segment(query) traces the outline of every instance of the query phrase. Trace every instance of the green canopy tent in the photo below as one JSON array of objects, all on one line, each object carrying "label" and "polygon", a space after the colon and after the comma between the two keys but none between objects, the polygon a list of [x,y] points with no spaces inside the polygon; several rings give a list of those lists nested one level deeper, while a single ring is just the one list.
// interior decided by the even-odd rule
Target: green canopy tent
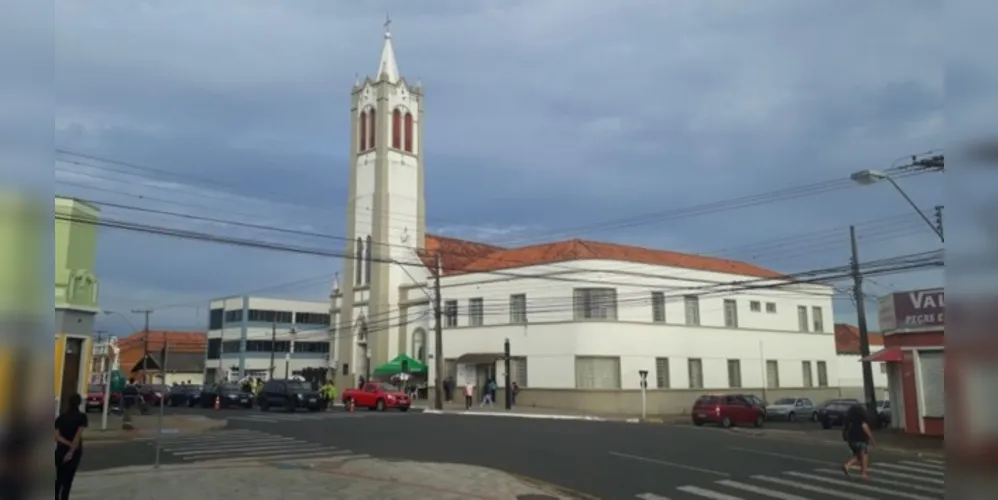
[{"label": "green canopy tent", "polygon": [[378,367],[373,371],[374,375],[395,375],[403,372],[403,363],[407,364],[408,373],[412,374],[419,373],[425,373],[428,367],[423,363],[405,354],[401,354],[388,362]]}]

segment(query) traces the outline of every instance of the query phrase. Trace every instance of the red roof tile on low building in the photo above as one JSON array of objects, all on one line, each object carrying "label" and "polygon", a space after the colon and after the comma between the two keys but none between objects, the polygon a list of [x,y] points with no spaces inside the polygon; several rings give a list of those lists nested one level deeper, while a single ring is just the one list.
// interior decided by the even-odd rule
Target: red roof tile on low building
[{"label": "red roof tile on low building", "polygon": [[[860,351],[859,330],[857,326],[841,323],[836,323],[834,329],[836,350],[839,355],[859,355]],[[871,350],[876,351],[884,345],[884,338],[880,333],[871,331],[868,334]]]},{"label": "red roof tile on low building", "polygon": [[[148,347],[150,351],[157,351],[163,348],[165,342],[171,352],[204,352],[207,344],[207,334],[203,332],[150,330],[148,334]],[[120,349],[125,350],[136,347],[144,347],[146,342],[146,332],[139,331],[118,340],[118,344]]]}]

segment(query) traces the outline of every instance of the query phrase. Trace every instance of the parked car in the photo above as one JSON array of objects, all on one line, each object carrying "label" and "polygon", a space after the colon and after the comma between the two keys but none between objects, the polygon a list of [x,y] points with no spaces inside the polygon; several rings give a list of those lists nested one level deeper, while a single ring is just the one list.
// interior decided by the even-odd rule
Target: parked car
[{"label": "parked car", "polygon": [[[104,386],[100,384],[92,384],[88,386],[88,390],[85,402],[85,412],[96,411],[102,411],[104,402]],[[109,408],[117,406],[120,404],[121,393],[111,393],[109,396]]]},{"label": "parked car", "polygon": [[403,412],[408,411],[411,406],[411,399],[405,392],[393,385],[386,383],[375,382],[365,384],[362,388],[345,390],[342,395],[343,404],[350,406],[351,402],[357,407],[364,407],[372,410],[383,411],[390,409],[397,409]]},{"label": "parked car", "polygon": [[858,400],[854,399],[832,399],[822,404],[817,410],[817,419],[823,428],[828,429],[834,426],[842,425],[845,419],[846,414],[851,407],[862,403]]},{"label": "parked car", "polygon": [[891,421],[891,405],[889,400],[883,400],[877,402],[877,412],[881,423],[885,425],[890,425]]},{"label": "parked car", "polygon": [[160,406],[161,402],[165,402],[165,399],[168,398],[170,390],[169,386],[158,384],[144,384],[139,386],[140,393],[147,404],[151,406]]},{"label": "parked car", "polygon": [[220,408],[252,408],[254,401],[253,394],[244,390],[240,384],[234,383],[223,383],[210,386],[206,386],[201,392],[198,400],[201,407],[206,408],[212,408],[217,398]]},{"label": "parked car", "polygon": [[267,411],[271,408],[281,408],[292,413],[299,408],[304,408],[310,411],[316,412],[326,407],[326,403],[320,396],[319,392],[311,388],[311,386],[301,381],[292,379],[286,380],[275,379],[266,381],[257,396],[257,404],[262,411]]},{"label": "parked car", "polygon": [[745,395],[702,395],[695,402],[691,414],[694,425],[700,426],[706,423],[712,423],[727,427],[742,425],[753,425],[761,428],[765,423],[766,411],[759,400],[753,396]]},{"label": "parked car", "polygon": [[167,405],[175,407],[192,407],[197,404],[201,390],[201,386],[191,385],[179,385],[171,388],[167,400]]},{"label": "parked car", "polygon": [[800,418],[811,420],[816,420],[817,413],[813,403],[809,398],[781,398],[771,404],[766,406],[766,411],[767,419],[785,419],[792,422]]}]

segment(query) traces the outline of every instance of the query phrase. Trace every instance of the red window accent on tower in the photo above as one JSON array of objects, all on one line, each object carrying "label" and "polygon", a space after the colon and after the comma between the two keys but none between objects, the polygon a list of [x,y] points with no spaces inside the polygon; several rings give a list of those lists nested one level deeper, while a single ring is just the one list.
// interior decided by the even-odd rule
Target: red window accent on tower
[{"label": "red window accent on tower", "polygon": [[401,112],[396,108],[393,112],[392,121],[392,148],[397,149],[401,149]]},{"label": "red window accent on tower", "polygon": [[360,113],[359,138],[359,151],[362,152],[367,149],[368,115],[367,110]]},{"label": "red window accent on tower", "polygon": [[376,130],[376,113],[374,109],[369,110],[368,149],[371,149],[375,148]]},{"label": "red window accent on tower", "polygon": [[413,118],[411,113],[407,112],[405,116],[404,123],[404,149],[406,152],[413,153]]}]

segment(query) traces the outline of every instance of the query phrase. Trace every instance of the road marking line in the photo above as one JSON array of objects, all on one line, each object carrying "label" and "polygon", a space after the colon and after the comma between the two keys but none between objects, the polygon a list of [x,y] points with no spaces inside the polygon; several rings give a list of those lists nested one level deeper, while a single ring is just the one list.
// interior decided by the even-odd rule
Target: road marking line
[{"label": "road marking line", "polygon": [[761,475],[756,475],[751,478],[758,480],[791,487],[823,494],[824,495],[852,500],[877,500],[875,498],[849,493],[839,491],[789,480]]},{"label": "road marking line", "polygon": [[944,472],[929,470],[903,465],[887,463],[881,464],[875,464],[874,468],[879,467],[886,467],[892,469],[898,469],[902,471],[918,473],[919,474],[926,474],[934,476],[943,476],[946,474]]},{"label": "road marking line", "polygon": [[[188,449],[218,449],[239,446],[246,446],[248,442],[226,442],[222,443],[216,442],[210,442],[204,443],[192,442],[190,443],[171,443],[165,446]],[[291,442],[296,440],[291,438],[274,436],[276,437],[257,438],[253,439],[251,443],[258,444],[274,444],[282,442]]]},{"label": "road marking line", "polygon": [[677,490],[687,493],[717,500],[744,500],[740,497],[733,496],[694,486],[685,486],[677,488]]},{"label": "road marking line", "polygon": [[928,464],[933,464],[943,466],[945,466],[945,462],[940,460],[928,459],[921,460]]},{"label": "road marking line", "polygon": [[930,463],[919,462],[911,461],[901,461],[898,463],[908,465],[913,467],[917,467],[930,470],[945,470],[945,465]]},{"label": "road marking line", "polygon": [[323,447],[325,446],[317,443],[282,443],[278,445],[257,445],[221,450],[195,450],[187,451],[182,449],[177,451],[171,450],[166,450],[175,455],[182,456],[199,456],[204,455],[233,454],[242,454],[250,452],[262,451],[311,449]]},{"label": "road marking line", "polygon": [[[909,481],[901,481],[876,477],[869,477],[867,481],[901,487],[917,491],[936,494],[943,494],[946,492],[943,489],[925,486],[911,484]],[[815,469],[815,471],[834,475],[841,476],[843,473],[841,469],[836,470],[830,469]]]},{"label": "road marking line", "polygon": [[[368,458],[368,455],[358,454],[350,454],[348,450],[330,450],[326,451],[322,451],[288,454],[247,456],[243,457],[207,459],[199,462],[224,463],[235,463],[259,461],[287,460],[291,461],[305,459],[319,459],[323,458],[343,460],[364,458]],[[195,458],[186,458],[184,459],[193,460],[198,460]]]},{"label": "road marking line", "polygon": [[805,458],[793,455],[772,452],[768,452],[745,448],[733,447],[729,447],[729,450],[768,456],[801,462],[808,462],[823,465],[832,465],[834,462]]},{"label": "road marking line", "polygon": [[872,486],[852,481],[838,480],[812,474],[788,471],[783,473],[792,476],[820,481],[845,487],[849,487],[868,491],[882,494],[896,496],[913,500],[936,500],[932,498],[910,493],[902,492],[890,489]]},{"label": "road marking line", "polygon": [[609,452],[610,455],[623,458],[651,463],[678,468],[694,471],[726,477],[730,477],[730,474],[723,472],[707,469],[671,462],[645,457],[617,452]]},{"label": "road marking line", "polygon": [[876,468],[876,474],[896,477],[909,480],[926,482],[943,485],[945,481],[941,479],[931,478],[910,474],[906,474],[893,471],[884,470],[881,468]]},{"label": "road marking line", "polygon": [[643,493],[635,496],[637,498],[641,500],[671,500],[667,497],[666,497],[652,493]]},{"label": "road marking line", "polygon": [[784,500],[809,500],[807,498],[766,488],[743,483],[731,480],[722,480],[715,483],[732,488],[738,489],[761,495]]},{"label": "road marking line", "polygon": [[[252,436],[269,435],[255,430],[224,430],[220,431],[215,431],[207,432],[196,435],[175,436],[167,437],[162,437],[158,440],[162,443],[169,442],[199,442],[211,440],[229,439],[238,438],[245,436]],[[143,440],[156,441],[155,437],[145,438]]]}]

